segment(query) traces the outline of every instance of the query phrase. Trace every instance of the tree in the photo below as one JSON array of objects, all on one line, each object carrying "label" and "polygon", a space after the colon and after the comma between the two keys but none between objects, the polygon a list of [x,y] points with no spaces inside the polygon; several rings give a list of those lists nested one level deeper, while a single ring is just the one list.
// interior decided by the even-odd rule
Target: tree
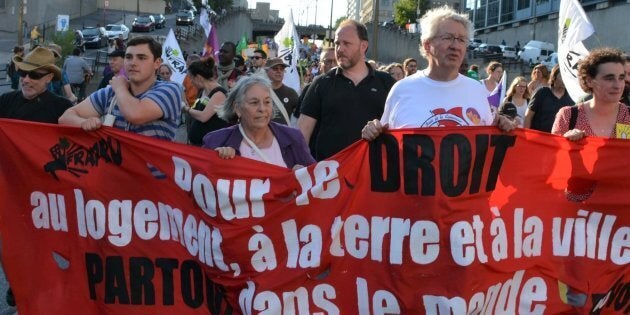
[{"label": "tree", "polygon": [[[394,21],[398,26],[404,27],[408,23],[415,23],[429,8],[429,0],[402,0],[394,5]],[[420,10],[420,14],[418,16],[418,7]],[[419,7],[418,2],[420,2]]]},{"label": "tree", "polygon": [[[227,10],[233,6],[233,0],[208,0],[208,2],[207,2],[215,12],[219,12],[223,9]],[[201,0],[192,0],[196,3],[194,4],[198,7],[201,7]]]},{"label": "tree", "polygon": [[340,17],[335,21],[334,26],[332,29],[335,30],[337,29],[340,23],[349,18],[347,16],[343,16],[341,17]]}]

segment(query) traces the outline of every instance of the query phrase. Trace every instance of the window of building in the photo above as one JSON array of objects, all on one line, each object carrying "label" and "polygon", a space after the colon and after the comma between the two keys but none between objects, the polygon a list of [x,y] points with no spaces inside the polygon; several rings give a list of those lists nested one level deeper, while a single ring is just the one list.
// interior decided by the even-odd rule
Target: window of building
[{"label": "window of building", "polygon": [[528,0],[518,0],[517,6],[517,10],[521,10],[528,9],[530,6],[530,1]]}]

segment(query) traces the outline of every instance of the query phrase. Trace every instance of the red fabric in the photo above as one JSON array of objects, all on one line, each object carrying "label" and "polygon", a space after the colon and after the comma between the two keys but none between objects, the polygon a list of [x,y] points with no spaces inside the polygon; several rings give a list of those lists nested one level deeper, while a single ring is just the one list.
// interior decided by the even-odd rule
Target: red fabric
[{"label": "red fabric", "polygon": [[[630,165],[625,156],[630,146],[625,140],[588,138],[582,143],[570,143],[562,138],[523,129],[506,135],[493,128],[438,128],[395,131],[370,144],[361,141],[329,159],[297,172],[241,158],[221,161],[213,151],[148,138],[109,128],[87,133],[76,128],[1,120],[0,133],[2,261],[16,297],[20,314],[116,314],[196,314],[231,313],[303,314],[321,312],[332,314],[435,314],[472,312],[476,309],[495,314],[536,313],[540,314],[587,313],[599,302],[596,315],[628,311],[628,299],[623,296],[630,278],[628,270],[630,227],[628,187]],[[569,201],[566,189],[570,177],[595,182],[592,193],[581,203]],[[216,251],[200,257],[194,246],[199,225],[207,225]],[[65,209],[65,220],[56,219],[59,212],[50,209]],[[567,246],[566,254],[554,239],[554,235]],[[263,244],[274,257],[256,250]],[[299,247],[299,254],[286,248]]]}]

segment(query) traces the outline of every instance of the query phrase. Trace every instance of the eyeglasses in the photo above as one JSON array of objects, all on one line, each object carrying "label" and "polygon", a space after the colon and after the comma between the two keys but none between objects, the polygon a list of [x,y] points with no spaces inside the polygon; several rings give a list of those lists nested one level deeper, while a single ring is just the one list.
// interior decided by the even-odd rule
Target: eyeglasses
[{"label": "eyeglasses", "polygon": [[515,87],[523,88],[527,88],[527,85],[518,85]]},{"label": "eyeglasses", "polygon": [[452,34],[449,33],[434,37],[436,38],[443,42],[455,43],[455,42],[459,44],[466,45],[470,42],[469,41],[466,37],[458,37]]},{"label": "eyeglasses", "polygon": [[262,59],[262,57],[258,56],[253,56],[251,57],[250,58],[250,59],[257,60]]},{"label": "eyeglasses", "polygon": [[19,70],[18,73],[21,78],[25,78],[28,75],[30,79],[37,80],[42,79],[42,78],[50,73],[51,72],[41,73],[43,72],[31,71],[25,71]]},{"label": "eyeglasses", "polygon": [[333,60],[327,59],[326,60],[322,60],[322,63],[326,65],[331,65],[333,64]]}]

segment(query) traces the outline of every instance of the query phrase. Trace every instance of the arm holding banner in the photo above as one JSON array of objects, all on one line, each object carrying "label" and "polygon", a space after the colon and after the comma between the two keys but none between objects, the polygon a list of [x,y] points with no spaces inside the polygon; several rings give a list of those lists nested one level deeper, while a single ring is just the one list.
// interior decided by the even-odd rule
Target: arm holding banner
[{"label": "arm holding banner", "polygon": [[99,129],[102,125],[100,118],[100,114],[96,111],[92,103],[90,98],[88,97],[80,103],[72,107],[65,111],[63,115],[59,119],[59,124],[66,125],[77,126],[81,127],[84,131],[91,131]]}]

